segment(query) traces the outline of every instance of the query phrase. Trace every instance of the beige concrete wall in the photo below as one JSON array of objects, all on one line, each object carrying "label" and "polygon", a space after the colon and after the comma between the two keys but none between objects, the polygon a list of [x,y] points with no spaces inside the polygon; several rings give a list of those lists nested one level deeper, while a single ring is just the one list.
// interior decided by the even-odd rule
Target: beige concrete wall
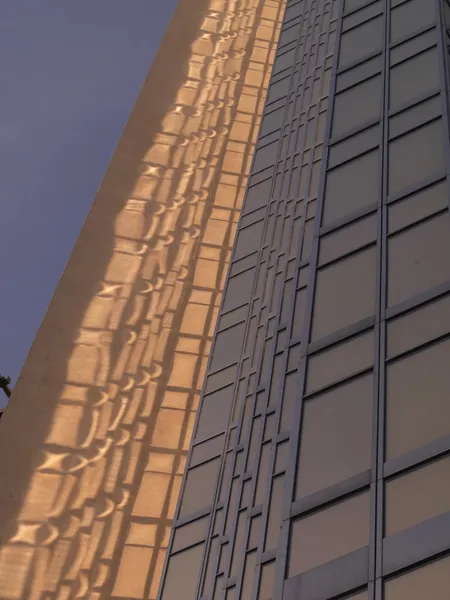
[{"label": "beige concrete wall", "polygon": [[283,9],[279,0],[181,0],[150,71],[37,336],[0,425],[0,598],[7,600],[52,600],[120,598],[155,599],[192,429],[209,348],[259,122]]}]

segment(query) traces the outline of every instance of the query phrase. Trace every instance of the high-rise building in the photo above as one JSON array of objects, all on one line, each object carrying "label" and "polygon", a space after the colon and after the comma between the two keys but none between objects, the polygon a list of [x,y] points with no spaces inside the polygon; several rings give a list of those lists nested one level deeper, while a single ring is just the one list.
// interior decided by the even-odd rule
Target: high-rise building
[{"label": "high-rise building", "polygon": [[[10,600],[145,599],[180,600],[434,600],[448,597],[450,586],[450,360],[449,76],[450,6],[447,0],[288,0],[287,5],[268,0],[184,0],[179,7],[66,269],[0,426],[0,597]],[[167,82],[167,61],[175,68]]]}]

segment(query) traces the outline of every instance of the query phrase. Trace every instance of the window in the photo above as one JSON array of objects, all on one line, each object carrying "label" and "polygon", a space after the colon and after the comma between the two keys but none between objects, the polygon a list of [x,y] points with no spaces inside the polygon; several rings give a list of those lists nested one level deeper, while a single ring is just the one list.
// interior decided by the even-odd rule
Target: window
[{"label": "window", "polygon": [[373,365],[374,347],[373,331],[347,340],[330,348],[311,356],[308,361],[306,392],[310,393],[368,368]]},{"label": "window", "polygon": [[386,487],[386,529],[385,534],[389,536],[446,512],[450,511],[450,457],[446,457],[387,482]]},{"label": "window", "polygon": [[361,25],[342,34],[339,61],[339,68],[351,63],[355,63],[371,54],[381,50],[383,38],[383,18],[379,16]]},{"label": "window", "polygon": [[348,12],[362,7],[367,4],[370,0],[345,0],[345,12]]},{"label": "window", "polygon": [[269,201],[270,194],[272,182],[272,178],[270,178],[249,187],[247,191],[246,200],[245,200],[243,212],[248,213],[261,207],[265,206]]},{"label": "window", "polygon": [[202,561],[204,545],[201,544],[170,557],[166,575],[164,582],[163,594],[164,600],[179,600],[180,596],[180,581],[183,581],[183,600],[195,600],[196,596],[196,590]]},{"label": "window", "polygon": [[445,169],[445,162],[443,146],[443,122],[439,119],[389,143],[389,194],[396,194],[401,190]]},{"label": "window", "polygon": [[346,88],[351,86],[367,78],[380,72],[381,70],[381,56],[376,56],[337,75],[336,86],[336,92],[339,92]]},{"label": "window", "polygon": [[319,260],[319,266],[325,263],[345,255],[354,250],[376,240],[377,234],[377,214],[372,215],[357,221],[332,233],[321,237]]},{"label": "window", "polygon": [[372,375],[367,375],[313,399],[305,402],[302,426],[300,452],[297,477],[297,497],[304,497],[370,469],[371,461],[372,418],[373,379]]},{"label": "window", "polygon": [[190,546],[202,540],[206,537],[209,520],[209,516],[207,516],[196,520],[175,529],[171,551],[176,552],[183,548]]},{"label": "window", "polygon": [[328,160],[328,167],[331,168],[341,163],[348,161],[358,155],[362,154],[375,147],[378,146],[380,137],[380,129],[379,125],[375,125],[358,133],[353,135],[338,143],[333,144],[330,148]]},{"label": "window", "polygon": [[384,600],[443,600],[448,594],[450,587],[450,557],[446,557],[420,568],[411,571],[406,574],[391,580],[385,583],[385,589]]},{"label": "window", "polygon": [[391,49],[390,54],[390,60],[391,66],[404,60],[415,54],[416,54],[428,48],[436,43],[436,29],[431,30],[421,34]]},{"label": "window", "polygon": [[414,223],[447,207],[448,203],[448,186],[446,181],[444,181],[419,191],[412,195],[388,207],[388,233],[392,233]]},{"label": "window", "polygon": [[419,30],[426,27],[434,24],[436,19],[434,13],[434,4],[428,0],[411,0],[393,9],[391,13],[391,42],[395,42],[412,35]]},{"label": "window", "polygon": [[282,512],[284,485],[284,475],[280,475],[273,478],[269,509],[267,529],[264,550],[269,550],[277,547],[280,528],[281,526]]},{"label": "window", "polygon": [[319,270],[317,274],[312,333],[312,340],[318,340],[332,333],[355,323],[375,313],[376,297],[375,291],[376,285],[376,267],[377,261],[376,248],[372,247]]},{"label": "window", "polygon": [[240,323],[220,332],[216,336],[214,347],[213,345],[211,364],[211,370],[218,370],[229,365],[233,362],[237,361],[240,355],[245,332],[245,323]]},{"label": "window", "polygon": [[327,177],[324,202],[323,225],[327,225],[333,222],[374,204],[378,201],[379,191],[379,176],[378,151],[372,151],[328,172]]},{"label": "window", "polygon": [[415,98],[433,90],[439,86],[439,62],[436,48],[432,48],[390,69],[390,108],[392,109],[410,102]]},{"label": "window", "polygon": [[279,141],[277,140],[273,142],[256,150],[255,154],[255,158],[253,166],[253,171],[257,171],[262,170],[272,165],[276,162],[277,158],[277,153],[279,145]]},{"label": "window", "polygon": [[260,220],[253,224],[239,230],[236,239],[234,258],[235,260],[259,249],[261,245],[261,242],[264,229],[264,220]]},{"label": "window", "polygon": [[370,498],[369,493],[363,493],[335,504],[330,507],[312,514],[293,523],[291,533],[291,542],[289,562],[289,577],[302,573],[320,565],[364,547],[369,544],[369,536],[370,522],[369,518],[370,508]]},{"label": "window", "polygon": [[364,8],[355,12],[351,15],[344,17],[343,26],[343,31],[347,31],[347,30],[360,24],[378,15],[383,12],[383,4],[382,0],[377,0],[379,1],[373,2]]},{"label": "window", "polygon": [[258,600],[272,600],[273,596],[275,579],[275,561],[271,561],[273,562],[263,564],[261,567],[261,577],[259,591]]},{"label": "window", "polygon": [[389,238],[388,245],[388,305],[392,306],[413,296],[425,291],[450,279],[450,222],[448,213],[444,213],[410,228],[403,232]]},{"label": "window", "polygon": [[179,516],[180,518],[193,513],[210,506],[214,495],[220,464],[220,457],[196,467],[188,470],[182,497],[180,512]]},{"label": "window", "polygon": [[366,122],[379,117],[381,108],[381,76],[378,75],[336,95],[334,107],[332,133],[332,137],[341,135],[347,131],[351,130],[363,125]]},{"label": "window", "polygon": [[200,406],[200,416],[198,422],[195,439],[203,439],[227,429],[234,393],[234,385],[231,385],[204,396]]},{"label": "window", "polygon": [[389,322],[387,328],[387,354],[389,358],[418,346],[443,334],[450,332],[450,296],[447,296],[442,299],[438,300],[396,319]]},{"label": "window", "polygon": [[391,458],[401,455],[450,434],[450,403],[447,398],[450,387],[450,372],[448,359],[450,355],[450,340],[446,340],[388,365],[387,373],[386,457]]},{"label": "window", "polygon": [[255,275],[255,268],[244,271],[239,274],[229,278],[225,294],[223,309],[224,311],[228,311],[249,301],[251,297]]},{"label": "window", "polygon": [[190,464],[191,467],[195,466],[212,458],[221,454],[224,448],[225,440],[225,434],[223,434],[212,438],[202,443],[194,445],[192,448],[192,452]]}]

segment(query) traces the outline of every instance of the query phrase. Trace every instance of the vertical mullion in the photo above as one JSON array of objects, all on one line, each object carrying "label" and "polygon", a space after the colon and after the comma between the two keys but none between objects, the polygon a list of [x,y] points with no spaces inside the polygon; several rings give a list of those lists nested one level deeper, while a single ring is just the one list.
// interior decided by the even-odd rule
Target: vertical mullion
[{"label": "vertical mullion", "polygon": [[[381,193],[381,204],[379,208],[378,230],[379,238],[380,260],[377,318],[377,347],[375,372],[376,376],[376,397],[375,406],[373,471],[374,491],[373,497],[375,517],[375,524],[371,568],[373,569],[371,579],[381,578],[382,568],[382,554],[384,511],[383,471],[384,459],[385,405],[385,323],[387,288],[387,220],[388,172],[389,118],[390,52],[390,0],[385,0],[385,11],[383,77],[383,91],[382,137],[381,154],[382,162]],[[376,585],[374,591],[376,600],[380,599],[381,588]]]}]

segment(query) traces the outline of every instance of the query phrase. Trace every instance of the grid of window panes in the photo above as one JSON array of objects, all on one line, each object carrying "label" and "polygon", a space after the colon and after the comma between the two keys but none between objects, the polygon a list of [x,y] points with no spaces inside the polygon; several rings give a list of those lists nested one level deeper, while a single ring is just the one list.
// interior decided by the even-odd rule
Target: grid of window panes
[{"label": "grid of window panes", "polygon": [[165,576],[161,600],[177,600],[182,585],[185,600],[329,600],[333,599],[374,600],[436,600],[448,596],[450,580],[450,233],[449,209],[448,38],[450,7],[446,0],[329,0],[301,0],[288,5],[208,371]]}]

